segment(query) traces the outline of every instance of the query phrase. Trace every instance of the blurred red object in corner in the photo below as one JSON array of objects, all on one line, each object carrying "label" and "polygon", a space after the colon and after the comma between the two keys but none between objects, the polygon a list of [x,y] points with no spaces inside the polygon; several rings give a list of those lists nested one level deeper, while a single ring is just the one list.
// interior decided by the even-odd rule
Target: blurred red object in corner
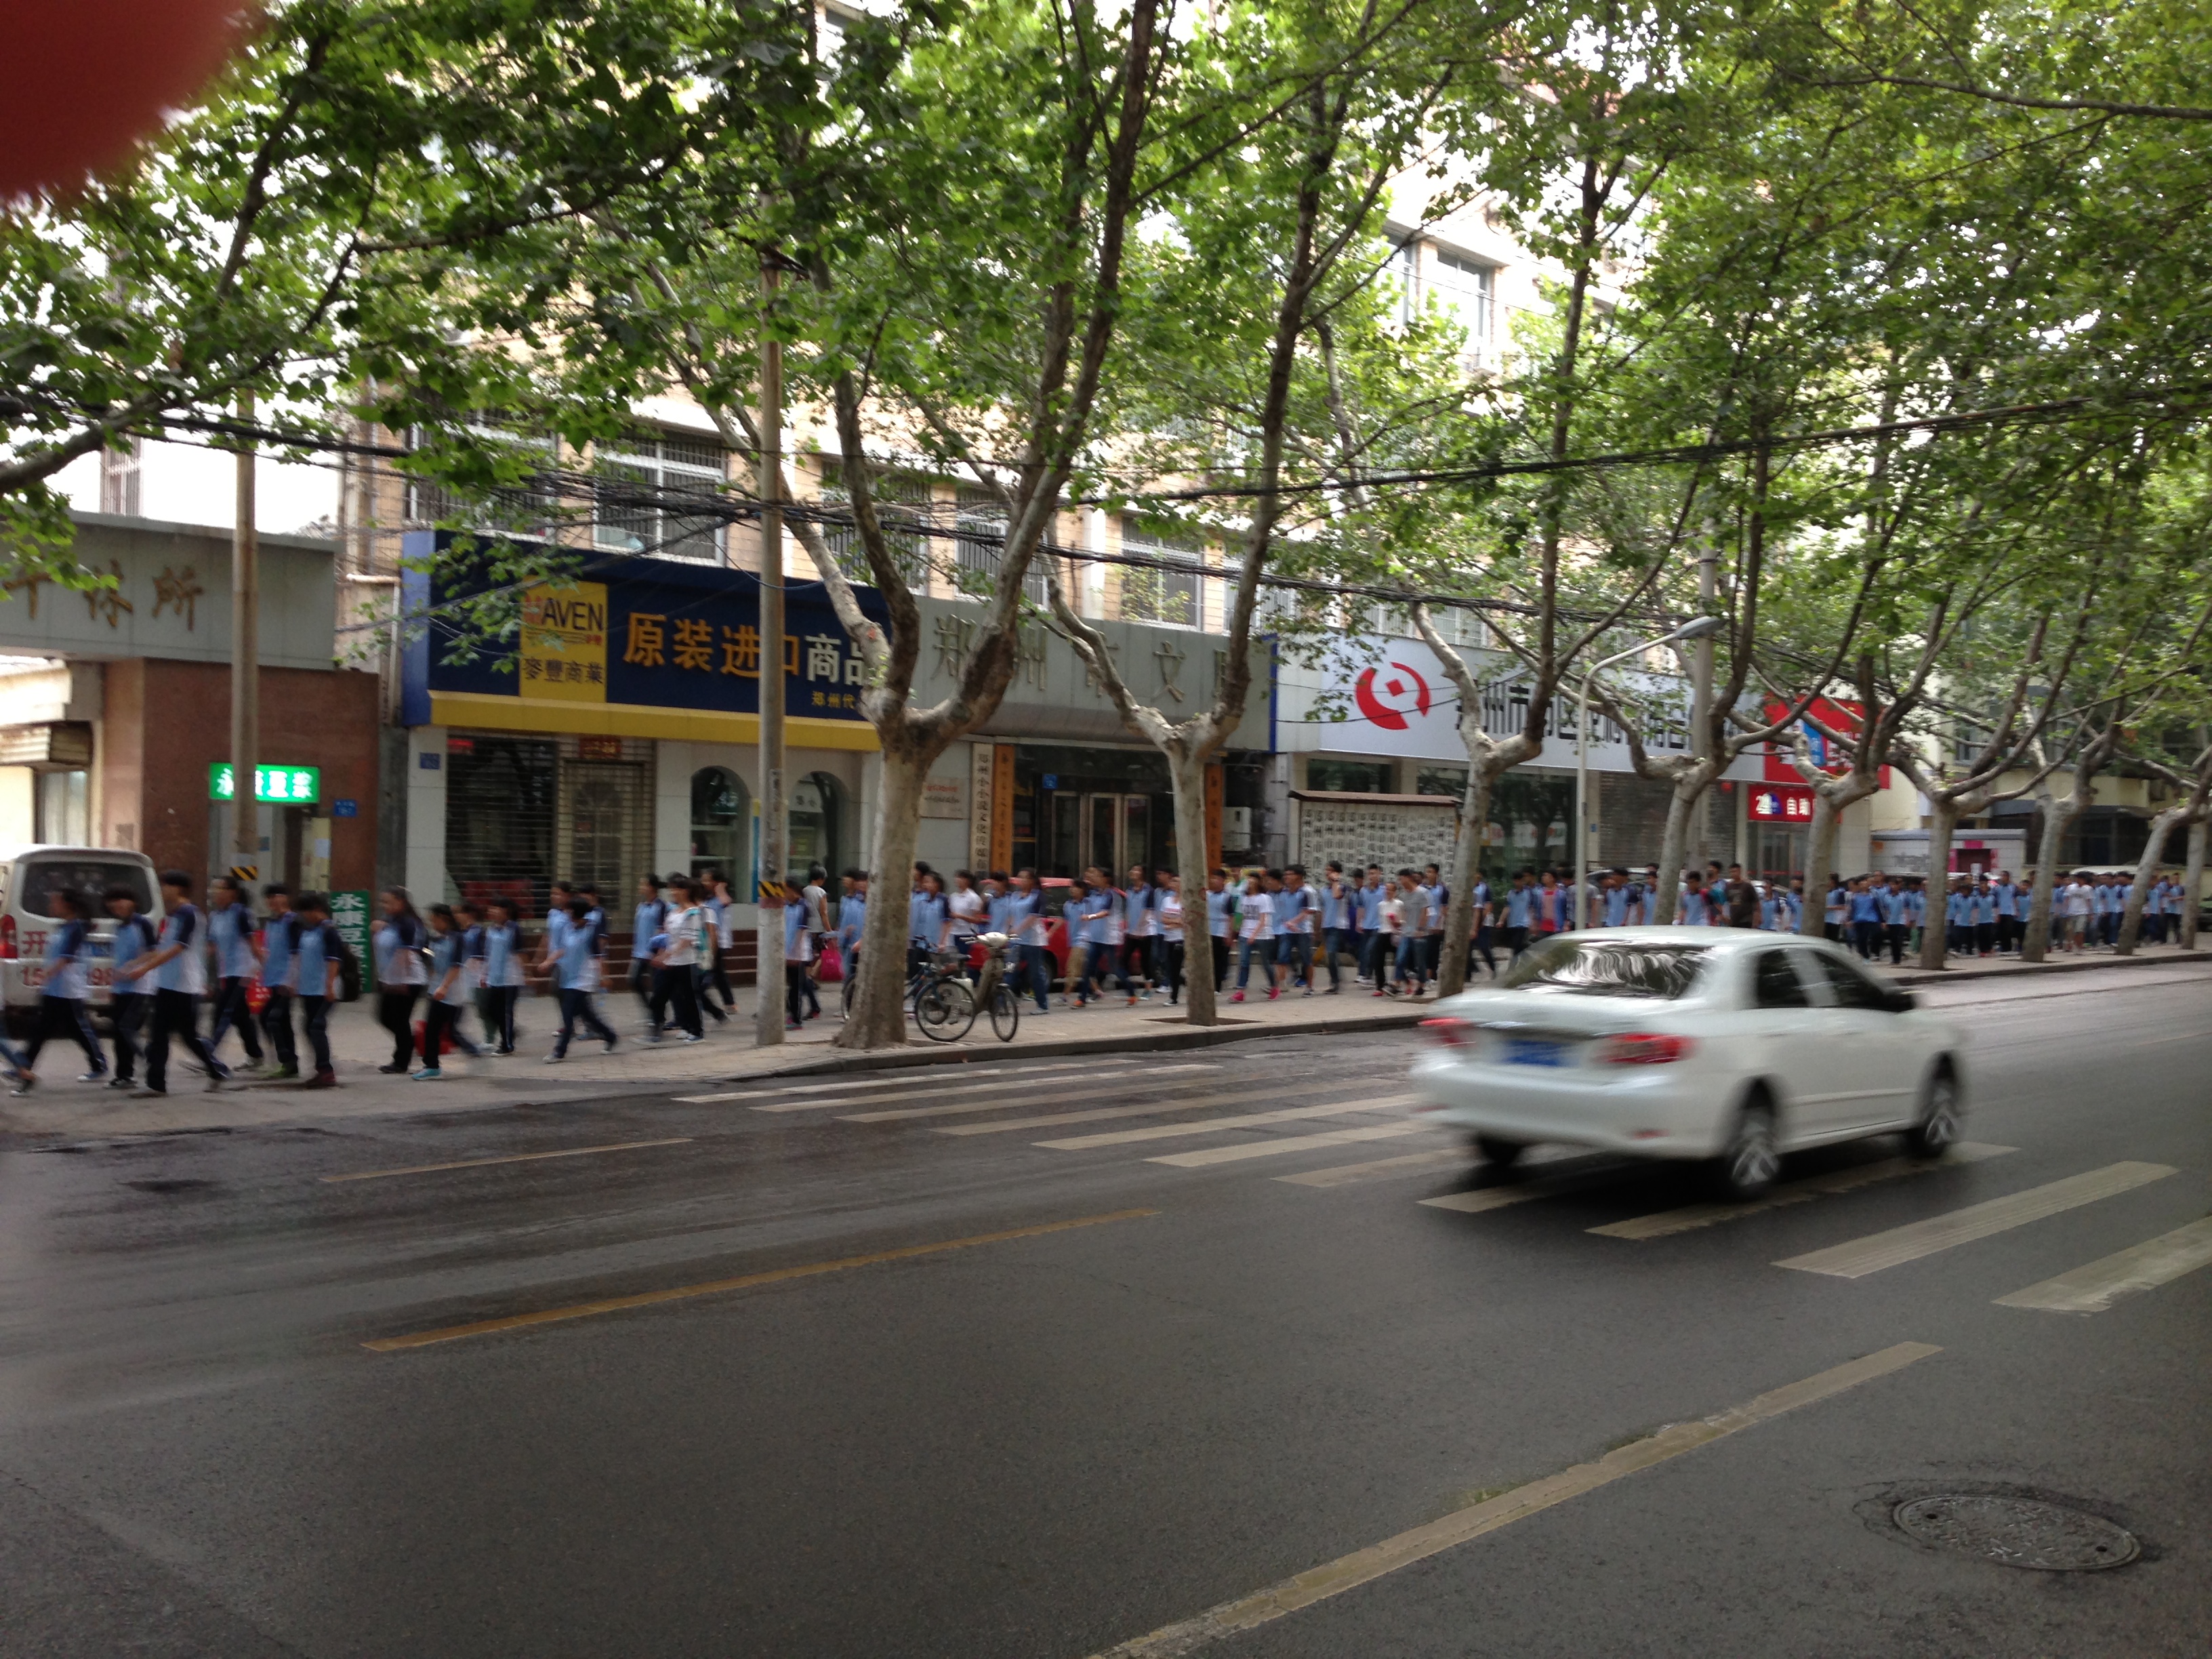
[{"label": "blurred red object in corner", "polygon": [[249,11],[236,0],[0,0],[0,199],[46,191],[64,193],[125,158],[134,141],[156,131],[166,112],[188,107],[243,34]]}]

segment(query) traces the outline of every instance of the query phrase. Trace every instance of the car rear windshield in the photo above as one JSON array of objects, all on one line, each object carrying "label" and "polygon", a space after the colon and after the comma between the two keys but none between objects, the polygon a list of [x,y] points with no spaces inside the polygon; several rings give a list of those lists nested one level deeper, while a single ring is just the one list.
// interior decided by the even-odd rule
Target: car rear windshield
[{"label": "car rear windshield", "polygon": [[15,908],[27,915],[52,917],[57,914],[51,902],[55,892],[72,890],[88,895],[96,915],[104,914],[100,898],[109,886],[120,885],[131,890],[141,914],[151,914],[155,905],[149,874],[145,866],[125,860],[84,857],[52,857],[30,860],[21,868],[19,890],[9,896]]},{"label": "car rear windshield", "polygon": [[1668,943],[1646,943],[1568,936],[1551,939],[1530,950],[1499,979],[1500,988],[1526,988],[1578,994],[1667,1000],[1679,999],[1691,988],[1710,946]]}]

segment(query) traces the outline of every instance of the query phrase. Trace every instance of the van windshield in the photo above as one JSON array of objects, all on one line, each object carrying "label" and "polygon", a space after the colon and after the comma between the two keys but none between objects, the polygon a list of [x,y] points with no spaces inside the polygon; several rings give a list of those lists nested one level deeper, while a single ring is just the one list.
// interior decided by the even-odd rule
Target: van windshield
[{"label": "van windshield", "polygon": [[144,866],[122,860],[111,860],[91,856],[59,856],[33,859],[22,865],[18,890],[9,896],[14,908],[24,915],[49,917],[58,915],[52,900],[57,892],[72,890],[87,895],[96,918],[105,914],[101,898],[108,886],[125,886],[133,894],[139,913],[151,915],[155,908],[150,873]]},{"label": "van windshield", "polygon": [[1589,995],[1675,1000],[1689,992],[1710,946],[1670,943],[1607,940],[1581,935],[1559,936],[1531,949],[1498,980],[1499,987]]}]

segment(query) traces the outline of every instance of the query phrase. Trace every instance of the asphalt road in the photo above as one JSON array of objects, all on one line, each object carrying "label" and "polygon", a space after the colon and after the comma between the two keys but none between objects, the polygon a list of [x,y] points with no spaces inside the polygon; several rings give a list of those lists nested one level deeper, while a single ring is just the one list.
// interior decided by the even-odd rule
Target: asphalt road
[{"label": "asphalt road", "polygon": [[[2203,1653],[2212,1638],[2212,1268],[2185,1273],[2093,1313],[2051,1311],[1996,1300],[2201,1220],[2209,1209],[2212,975],[2160,969],[1935,991],[1973,1030],[1969,1158],[1923,1170],[1879,1141],[1793,1161],[1781,1202],[1716,1212],[1692,1172],[1562,1155],[1503,1185],[1395,1104],[1413,1037],[1273,1041],[1185,1054],[869,1076],[705,1103],[654,1097],[85,1144],[16,1142],[0,1154],[0,1652],[9,1656],[386,1656],[1028,1659],[1204,1651],[1230,1659],[1486,1655],[2151,1656]],[[1914,1542],[1888,1519],[1899,1498],[1943,1492],[2049,1498],[2124,1525],[2142,1554],[2110,1572],[2033,1572]],[[1848,1278],[1777,1263],[2103,1170],[2037,1218],[2000,1208],[1972,1237]],[[1329,1569],[1258,1607],[1243,1599],[1317,1567]],[[1307,1115],[1225,1127],[1203,1120],[1308,1109]]]}]

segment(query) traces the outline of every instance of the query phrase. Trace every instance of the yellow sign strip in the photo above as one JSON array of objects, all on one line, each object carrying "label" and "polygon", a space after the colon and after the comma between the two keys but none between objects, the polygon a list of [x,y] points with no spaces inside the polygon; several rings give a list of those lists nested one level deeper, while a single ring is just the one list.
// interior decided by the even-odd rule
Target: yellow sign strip
[{"label": "yellow sign strip", "polygon": [[[524,696],[433,691],[430,695],[431,725],[526,732],[625,737],[750,744],[759,739],[757,714],[642,705],[561,701]],[[842,720],[793,715],[786,717],[787,735],[793,747],[872,751],[879,747],[877,733],[866,720]]]},{"label": "yellow sign strip", "polygon": [[1157,1210],[1139,1208],[1006,1230],[986,1234],[900,1247],[832,1260],[540,1310],[371,1340],[362,1345],[369,1351],[385,1352],[421,1347],[462,1339],[616,1312],[960,1249],[1154,1215]]}]

